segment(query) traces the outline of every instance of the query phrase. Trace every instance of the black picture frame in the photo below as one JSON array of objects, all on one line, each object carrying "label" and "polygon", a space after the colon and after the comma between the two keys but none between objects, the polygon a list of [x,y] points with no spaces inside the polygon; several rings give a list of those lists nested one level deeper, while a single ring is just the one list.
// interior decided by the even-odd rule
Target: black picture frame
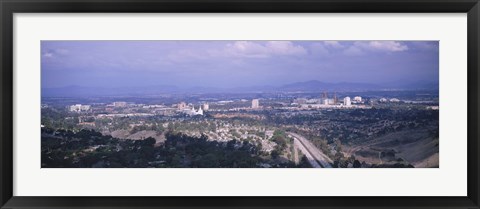
[{"label": "black picture frame", "polygon": [[[479,70],[480,50],[479,35],[480,5],[478,0],[337,0],[184,0],[70,0],[0,0],[1,14],[1,52],[0,61],[1,65],[0,116],[1,120],[0,135],[0,202],[1,208],[185,208],[464,208],[468,209],[479,208],[479,153],[480,147],[478,142],[479,130],[478,122],[479,114]],[[13,14],[18,13],[119,13],[188,13],[208,12],[217,13],[278,13],[282,12],[293,13],[468,13],[468,19],[468,163],[468,195],[464,197],[338,197],[29,197],[13,196],[13,120],[13,110],[15,106],[13,102]]]}]

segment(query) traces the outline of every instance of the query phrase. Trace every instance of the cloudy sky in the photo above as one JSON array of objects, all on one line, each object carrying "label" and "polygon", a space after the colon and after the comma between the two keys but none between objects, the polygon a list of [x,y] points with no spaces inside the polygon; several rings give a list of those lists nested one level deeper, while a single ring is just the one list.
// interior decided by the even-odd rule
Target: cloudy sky
[{"label": "cloudy sky", "polygon": [[42,88],[74,86],[106,87],[168,85],[191,87],[199,86],[212,87],[241,87],[263,85],[282,85],[290,83],[317,80],[327,82],[350,82],[380,84],[393,83],[438,82],[438,56],[439,46],[438,41],[288,41],[41,41]]}]

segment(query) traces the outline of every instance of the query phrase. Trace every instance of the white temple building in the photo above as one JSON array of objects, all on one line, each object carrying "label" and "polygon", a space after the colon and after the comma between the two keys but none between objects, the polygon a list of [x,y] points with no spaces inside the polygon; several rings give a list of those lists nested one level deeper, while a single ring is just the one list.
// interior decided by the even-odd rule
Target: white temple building
[{"label": "white temple building", "polygon": [[203,108],[202,110],[201,105],[198,110],[195,110],[195,108],[193,105],[192,108],[190,111],[189,115],[203,115]]}]

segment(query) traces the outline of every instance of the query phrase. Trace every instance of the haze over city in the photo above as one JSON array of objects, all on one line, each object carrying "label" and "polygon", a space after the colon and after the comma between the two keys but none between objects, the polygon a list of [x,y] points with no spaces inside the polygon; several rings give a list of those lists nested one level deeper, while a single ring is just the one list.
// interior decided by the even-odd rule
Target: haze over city
[{"label": "haze over city", "polygon": [[420,83],[429,83],[438,84],[438,55],[439,45],[437,41],[261,41],[42,41],[41,55],[42,69],[42,88],[54,88],[75,86],[84,87],[114,88],[119,87],[143,87],[164,85],[179,86],[190,88],[200,87],[231,88],[258,86],[279,86],[314,80],[329,83],[362,83],[380,85],[386,87],[406,87]]},{"label": "haze over city", "polygon": [[42,61],[41,141],[41,168],[439,168],[439,43],[435,41],[42,41],[41,55]]}]

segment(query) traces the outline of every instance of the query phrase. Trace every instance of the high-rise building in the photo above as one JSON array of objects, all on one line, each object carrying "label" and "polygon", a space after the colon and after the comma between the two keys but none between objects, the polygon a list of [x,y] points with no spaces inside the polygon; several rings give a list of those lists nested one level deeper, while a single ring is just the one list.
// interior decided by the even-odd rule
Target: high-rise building
[{"label": "high-rise building", "polygon": [[257,99],[253,99],[252,102],[252,109],[255,109],[260,107],[259,104],[259,100]]},{"label": "high-rise building", "polygon": [[344,105],[349,106],[351,106],[351,98],[349,97],[345,97],[344,100]]},{"label": "high-rise building", "polygon": [[203,105],[203,109],[204,111],[209,110],[209,104],[208,103],[204,103]]},{"label": "high-rise building", "polygon": [[362,102],[362,97],[359,96],[355,96],[353,99],[353,101],[360,102]]}]

